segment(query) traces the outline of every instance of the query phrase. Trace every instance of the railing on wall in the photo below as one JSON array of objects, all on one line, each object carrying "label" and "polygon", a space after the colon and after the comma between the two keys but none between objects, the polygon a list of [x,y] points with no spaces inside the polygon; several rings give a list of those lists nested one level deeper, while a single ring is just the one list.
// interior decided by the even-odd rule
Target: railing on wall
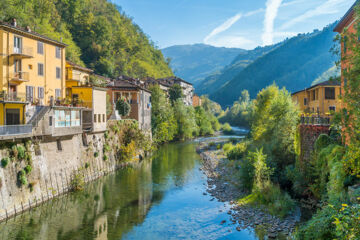
[{"label": "railing on wall", "polygon": [[14,92],[10,92],[8,93],[4,91],[1,91],[0,94],[0,101],[8,101],[25,102],[26,100],[26,94],[22,93]]},{"label": "railing on wall", "polygon": [[305,117],[307,116],[302,116],[300,122],[300,124],[305,125],[314,125],[329,126],[331,121],[331,117],[317,116]]},{"label": "railing on wall", "polygon": [[0,136],[7,135],[16,135],[27,134],[31,134],[32,132],[32,125],[30,124],[26,124],[28,125],[10,125],[0,126]]}]

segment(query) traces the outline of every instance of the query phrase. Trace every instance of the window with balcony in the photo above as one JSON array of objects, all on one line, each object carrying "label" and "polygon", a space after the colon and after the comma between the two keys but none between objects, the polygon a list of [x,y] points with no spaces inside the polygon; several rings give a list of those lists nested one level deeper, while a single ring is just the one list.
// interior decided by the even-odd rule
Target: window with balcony
[{"label": "window with balcony", "polygon": [[38,76],[44,76],[44,65],[42,63],[38,63]]},{"label": "window with balcony", "polygon": [[14,36],[14,53],[22,53],[22,38],[17,36]]},{"label": "window with balcony", "polygon": [[17,73],[22,71],[22,61],[20,59],[16,59],[15,61],[14,59],[14,72]]},{"label": "window with balcony", "polygon": [[44,43],[39,41],[37,43],[37,53],[43,55],[44,53]]},{"label": "window with balcony", "polygon": [[325,99],[328,100],[335,100],[335,88],[331,87],[326,87],[325,90]]},{"label": "window with balcony", "polygon": [[56,54],[55,54],[57,59],[58,57],[60,60],[61,56],[61,48],[60,47],[56,47]]},{"label": "window with balcony", "polygon": [[59,79],[61,78],[61,68],[60,67],[56,67],[56,78]]}]

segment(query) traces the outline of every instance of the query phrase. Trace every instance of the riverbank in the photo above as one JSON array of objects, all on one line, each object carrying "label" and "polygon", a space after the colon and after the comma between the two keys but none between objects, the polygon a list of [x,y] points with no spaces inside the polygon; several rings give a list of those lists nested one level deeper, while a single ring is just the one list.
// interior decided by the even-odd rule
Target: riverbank
[{"label": "riverbank", "polygon": [[203,194],[209,194],[213,197],[212,200],[218,199],[216,200],[223,202],[228,202],[232,205],[231,210],[227,212],[230,216],[233,223],[239,225],[235,228],[239,231],[250,228],[254,228],[255,229],[259,227],[263,228],[269,238],[276,238],[280,235],[290,235],[294,232],[296,224],[299,220],[299,215],[298,211],[283,219],[271,215],[262,208],[239,204],[239,199],[246,197],[247,193],[241,190],[241,186],[236,178],[236,167],[231,164],[229,160],[223,155],[222,150],[217,150],[217,145],[222,143],[218,140],[215,144],[207,142],[203,142],[197,147],[197,151],[203,159],[203,165],[201,169],[206,175],[208,178],[207,182],[208,186],[207,193]]}]

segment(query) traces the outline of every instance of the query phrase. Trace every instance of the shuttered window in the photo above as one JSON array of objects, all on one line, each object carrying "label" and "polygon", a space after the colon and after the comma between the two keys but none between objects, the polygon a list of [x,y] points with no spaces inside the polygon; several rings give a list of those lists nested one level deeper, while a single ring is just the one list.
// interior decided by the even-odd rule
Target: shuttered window
[{"label": "shuttered window", "polygon": [[60,67],[56,67],[56,78],[59,79],[61,78],[61,68]]},{"label": "shuttered window", "polygon": [[55,89],[55,98],[58,99],[61,97],[61,90],[59,89]]},{"label": "shuttered window", "polygon": [[40,76],[44,76],[44,65],[42,63],[38,63],[38,75]]},{"label": "shuttered window", "polygon": [[42,87],[38,87],[38,97],[39,99],[43,99],[44,97],[44,88]]},{"label": "shuttered window", "polygon": [[44,53],[44,43],[43,42],[39,42],[38,40],[37,45],[37,53],[43,55]]},{"label": "shuttered window", "polygon": [[26,86],[26,100],[29,102],[33,102],[34,100],[34,92],[35,88],[32,86]]}]

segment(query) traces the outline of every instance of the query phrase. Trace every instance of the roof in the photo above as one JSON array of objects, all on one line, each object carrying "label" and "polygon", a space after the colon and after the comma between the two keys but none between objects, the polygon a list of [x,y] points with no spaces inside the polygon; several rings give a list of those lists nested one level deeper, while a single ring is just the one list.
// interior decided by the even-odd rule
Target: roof
[{"label": "roof", "polygon": [[107,87],[112,89],[127,90],[143,90],[148,92],[150,93],[152,92],[142,87],[132,83],[126,80],[115,80],[107,84]]},{"label": "roof", "polygon": [[192,83],[188,82],[181,78],[174,76],[169,76],[171,77],[161,78],[156,80],[161,81],[170,82],[170,85],[172,85],[171,81],[172,82],[183,82],[190,85],[194,85]]},{"label": "roof", "polygon": [[66,61],[66,63],[70,65],[74,68],[87,72],[91,73],[95,72],[93,70],[85,67],[83,67],[70,61]]},{"label": "roof", "polygon": [[24,28],[16,26],[16,27],[9,23],[0,21],[0,27],[10,30],[14,31],[12,32],[17,32],[23,35],[25,35],[37,38],[43,40],[44,40],[58,46],[64,47],[68,46],[66,44],[56,40],[52,39],[48,37],[32,31],[28,31]]},{"label": "roof", "polygon": [[298,91],[292,93],[291,95],[294,95],[301,92],[308,90],[310,90],[317,87],[326,87],[341,86],[341,82],[334,80],[329,80],[312,86],[310,88],[306,88],[302,90]]},{"label": "roof", "polygon": [[360,0],[356,0],[354,4],[352,6],[341,19],[339,23],[335,26],[334,31],[335,32],[341,33],[343,29],[347,26],[347,22],[348,23],[353,19],[354,11],[355,6],[360,2]]},{"label": "roof", "polygon": [[89,88],[95,90],[103,91],[107,91],[107,88],[95,86],[88,86],[85,85],[81,86],[74,86],[71,88]]}]

